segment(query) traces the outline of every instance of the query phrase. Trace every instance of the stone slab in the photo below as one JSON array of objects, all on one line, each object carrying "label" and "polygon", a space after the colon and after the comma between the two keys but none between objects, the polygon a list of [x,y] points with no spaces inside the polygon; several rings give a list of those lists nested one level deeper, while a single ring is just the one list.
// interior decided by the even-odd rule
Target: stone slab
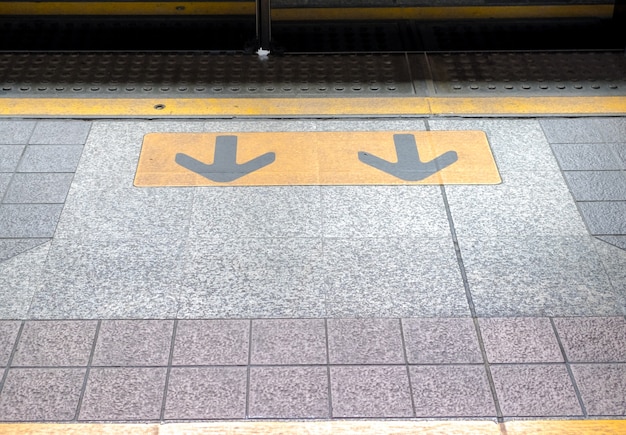
[{"label": "stone slab", "polygon": [[36,124],[36,121],[15,120],[0,120],[0,144],[18,145],[27,144],[32,134]]},{"label": "stone slab", "polygon": [[18,172],[50,172],[71,173],[76,170],[81,157],[83,145],[28,145],[25,150],[22,158],[17,169]]},{"label": "stone slab", "polygon": [[626,119],[614,117],[614,118],[608,117],[604,118],[543,118],[539,120],[548,140],[552,143],[587,143],[618,142],[623,141],[626,136]]},{"label": "stone slab", "polygon": [[3,201],[6,204],[12,203],[17,204],[25,204],[29,203],[36,204],[60,204],[64,203],[72,181],[73,174],[69,173],[15,173]]},{"label": "stone slab", "polygon": [[598,235],[626,235],[626,201],[599,201],[597,202],[579,202],[578,205],[591,234]]},{"label": "stone slab", "polygon": [[18,165],[24,151],[25,147],[24,145],[0,145],[0,173],[10,173],[14,172]]},{"label": "stone slab", "polygon": [[54,235],[59,217],[63,208],[63,204],[0,204],[0,220],[3,224],[0,227],[0,238],[48,238]]},{"label": "stone slab", "polygon": [[46,121],[39,121],[36,126],[29,141],[30,144],[49,145],[83,145],[87,139],[91,125],[91,121],[65,120],[48,120]]},{"label": "stone slab", "polygon": [[621,171],[565,171],[564,175],[573,196],[576,201],[626,201],[626,174]]}]

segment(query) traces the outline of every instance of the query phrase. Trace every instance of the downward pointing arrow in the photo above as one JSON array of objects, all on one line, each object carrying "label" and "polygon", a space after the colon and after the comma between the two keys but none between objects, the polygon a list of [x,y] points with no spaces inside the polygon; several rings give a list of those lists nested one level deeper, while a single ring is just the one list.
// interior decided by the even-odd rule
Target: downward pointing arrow
[{"label": "downward pointing arrow", "polygon": [[423,162],[420,160],[419,153],[415,138],[412,134],[394,134],[394,141],[397,157],[397,162],[390,162],[366,152],[361,151],[358,153],[360,161],[366,164],[403,180],[408,181],[420,181],[455,163],[458,159],[458,154],[454,151],[449,151],[437,157],[429,162]]},{"label": "downward pointing arrow", "polygon": [[269,165],[275,161],[275,152],[270,152],[262,155],[242,164],[236,163],[237,145],[237,136],[217,136],[215,146],[214,159],[212,164],[206,164],[194,158],[182,153],[176,153],[175,162],[187,169],[215,182],[230,182]]}]

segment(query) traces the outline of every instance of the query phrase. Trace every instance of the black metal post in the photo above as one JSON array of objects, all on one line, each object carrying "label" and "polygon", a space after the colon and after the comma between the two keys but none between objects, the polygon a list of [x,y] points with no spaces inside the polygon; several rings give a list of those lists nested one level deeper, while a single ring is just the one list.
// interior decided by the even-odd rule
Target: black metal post
[{"label": "black metal post", "polygon": [[270,0],[256,0],[256,35],[258,44],[260,49],[269,51],[271,44],[271,13]]}]

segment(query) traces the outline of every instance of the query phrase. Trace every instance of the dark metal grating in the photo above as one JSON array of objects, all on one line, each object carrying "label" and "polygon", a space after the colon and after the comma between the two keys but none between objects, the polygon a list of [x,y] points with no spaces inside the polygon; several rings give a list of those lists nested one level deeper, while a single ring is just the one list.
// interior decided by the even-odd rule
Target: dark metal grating
[{"label": "dark metal grating", "polygon": [[626,95],[626,58],[623,52],[553,52],[529,53],[472,53],[432,54],[428,57],[437,94],[459,95],[494,94],[507,94],[520,93],[524,95],[561,95],[565,94],[582,95]]},{"label": "dark metal grating", "polygon": [[0,97],[68,97],[143,97],[166,96],[175,97],[246,96],[297,96],[302,97],[324,95],[410,95],[414,91],[405,55],[380,54],[376,55],[300,55],[260,57],[254,55],[197,53],[0,53]]}]

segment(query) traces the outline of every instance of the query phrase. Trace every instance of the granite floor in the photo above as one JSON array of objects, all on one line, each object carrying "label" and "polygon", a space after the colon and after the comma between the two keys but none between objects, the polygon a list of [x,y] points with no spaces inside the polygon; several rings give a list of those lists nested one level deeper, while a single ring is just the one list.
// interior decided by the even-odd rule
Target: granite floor
[{"label": "granite floor", "polygon": [[[0,400],[0,421],[161,421],[229,419],[442,418],[507,419],[533,417],[589,418],[626,416],[626,132],[626,118],[418,119],[140,121],[0,120]],[[414,131],[419,130],[480,130],[486,133],[503,182],[498,185],[392,186],[175,187],[137,188],[132,185],[144,134],[161,132],[336,131]]]}]

